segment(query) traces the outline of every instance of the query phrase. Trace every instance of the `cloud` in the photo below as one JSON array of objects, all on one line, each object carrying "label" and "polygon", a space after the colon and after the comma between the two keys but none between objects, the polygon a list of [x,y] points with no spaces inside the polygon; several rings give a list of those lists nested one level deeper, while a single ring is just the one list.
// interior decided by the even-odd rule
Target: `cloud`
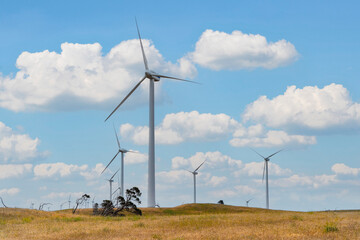
[{"label": "cloud", "polygon": [[226,182],[227,181],[227,177],[224,176],[220,177],[216,176],[212,176],[208,182],[207,185],[210,185],[214,187],[218,186]]},{"label": "cloud", "polygon": [[331,168],[334,173],[338,175],[352,175],[357,176],[360,172],[360,168],[352,168],[342,163],[337,163],[333,165],[332,168]]},{"label": "cloud", "polygon": [[80,197],[85,193],[81,192],[52,192],[47,195],[41,197],[44,199],[59,199],[68,200],[70,195],[74,198],[72,199],[76,198],[75,199]]},{"label": "cloud", "polygon": [[84,168],[80,173],[81,176],[85,177],[86,180],[98,179],[101,174],[101,173],[105,168],[105,166],[101,163],[97,163],[99,164],[96,164],[94,168],[93,168],[89,171],[84,171],[88,169],[84,167]]},{"label": "cloud", "polygon": [[157,172],[156,175],[157,179],[161,182],[166,183],[181,183],[184,179],[192,177],[190,173],[184,170],[173,170],[169,171],[165,171]]},{"label": "cloud", "polygon": [[269,100],[266,96],[262,96],[252,103],[248,105],[243,115],[244,121],[253,121],[264,124],[271,127],[286,129],[293,129],[295,128],[315,130],[326,130],[335,128],[348,129],[359,129],[360,125],[360,104],[352,101],[350,98],[348,90],[341,85],[332,83],[321,89],[316,86],[309,86],[299,89],[294,86],[288,87],[285,93]]},{"label": "cloud", "polygon": [[5,195],[3,194],[11,196],[15,195],[20,192],[20,189],[18,188],[10,188],[8,189],[0,189],[0,195]]},{"label": "cloud", "polygon": [[310,145],[316,143],[316,137],[314,136],[291,135],[284,131],[274,130],[270,130],[265,133],[261,133],[257,136],[252,134],[248,135],[245,135],[241,137],[234,138],[229,141],[230,145],[237,147],[244,147],[248,146],[253,147],[278,147],[288,145]]},{"label": "cloud", "polygon": [[324,175],[308,176],[301,176],[296,174],[287,178],[283,178],[275,180],[270,180],[270,184],[274,186],[282,187],[286,188],[298,186],[309,186],[314,188],[318,188],[327,185],[338,182],[338,180],[335,175],[328,175],[322,174]]},{"label": "cloud", "polygon": [[261,68],[271,69],[287,65],[297,60],[298,54],[293,44],[283,39],[276,42],[268,42],[266,38],[258,34],[246,34],[239,31],[234,31],[230,34],[224,32],[209,30],[204,31],[196,44],[195,51],[189,54],[189,55],[194,62],[204,67],[216,70],[233,70]]},{"label": "cloud", "polygon": [[[19,70],[14,77],[0,77],[0,107],[15,111],[69,111],[73,110],[107,108],[118,103],[122,96],[124,97],[143,75],[144,69],[138,39],[124,41],[112,48],[108,54],[104,55],[100,43],[89,44],[65,43],[61,44],[61,53],[46,51],[33,53],[23,52],[18,58],[16,64]],[[149,64],[153,70],[160,69],[162,74],[173,74],[180,77],[193,77],[196,73],[196,69],[187,57],[181,58],[175,64],[165,61],[163,57],[149,40],[144,39],[143,43]],[[134,105],[147,102],[147,80],[137,90],[136,95],[131,102]],[[156,93],[159,97],[161,93],[159,88]]]},{"label": "cloud", "polygon": [[[214,141],[225,137],[234,130],[239,127],[239,123],[226,114],[216,114],[204,113],[202,114],[196,111],[190,112],[183,112],[168,114],[164,117],[163,121],[155,128],[155,137],[157,144],[177,144],[186,141]],[[143,126],[135,127],[129,123],[121,125],[120,130],[122,137],[131,139],[135,144],[144,145],[148,144],[148,126]]]},{"label": "cloud", "polygon": [[[242,168],[234,173],[236,177],[242,174],[246,174],[249,176],[263,176],[264,162],[251,162],[249,163],[244,164],[243,168]],[[272,175],[279,176],[287,175],[291,174],[291,170],[289,169],[283,169],[278,165],[274,163],[270,162],[269,161],[269,166],[268,164],[270,174]]]},{"label": "cloud", "polygon": [[236,190],[242,194],[249,195],[254,194],[258,191],[257,190],[250,187],[246,185],[238,185],[234,187]]},{"label": "cloud", "polygon": [[47,163],[36,165],[34,168],[34,176],[39,178],[60,177],[65,177],[70,175],[75,172],[82,172],[86,170],[87,170],[88,166],[84,165],[80,166],[71,164],[67,164],[60,162],[56,163]]},{"label": "cloud", "polygon": [[27,173],[31,172],[32,168],[32,164],[7,164],[3,165],[0,165],[0,179],[5,179],[9,178],[22,176]]},{"label": "cloud", "polygon": [[148,158],[149,157],[145,154],[138,152],[129,152],[124,155],[124,163],[127,164],[135,164],[147,162]]},{"label": "cloud", "polygon": [[13,131],[13,129],[7,126],[2,122],[0,122],[0,159],[4,162],[22,162],[37,158],[45,157],[49,153],[45,152],[39,152],[38,149],[40,142],[39,138],[32,139],[29,135],[25,134],[18,134]]},{"label": "cloud", "polygon": [[202,152],[198,152],[194,155],[188,158],[187,159],[179,156],[173,158],[172,161],[172,167],[173,169],[182,168],[190,168],[194,170],[202,163],[206,161],[202,167],[203,168],[207,166],[213,167],[217,167],[221,165],[221,164],[225,164],[232,167],[238,168],[242,166],[242,161],[240,160],[233,159],[229,156],[225,155],[218,151],[214,152],[208,152],[204,153]]}]

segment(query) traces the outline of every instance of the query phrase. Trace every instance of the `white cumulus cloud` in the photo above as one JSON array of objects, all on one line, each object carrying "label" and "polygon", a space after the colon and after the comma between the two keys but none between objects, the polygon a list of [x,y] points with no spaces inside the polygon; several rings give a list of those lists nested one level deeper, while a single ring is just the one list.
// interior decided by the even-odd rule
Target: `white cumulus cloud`
[{"label": "white cumulus cloud", "polygon": [[224,32],[207,29],[196,43],[195,51],[189,54],[189,55],[194,62],[202,66],[215,70],[221,70],[225,69],[230,70],[261,68],[271,69],[289,64],[293,62],[298,58],[298,54],[293,44],[283,39],[276,42],[268,42],[266,38],[258,34],[246,34],[236,30],[229,34]]},{"label": "white cumulus cloud", "polygon": [[[235,176],[239,176],[241,174],[246,174],[250,176],[263,176],[264,162],[250,162],[250,163],[243,164],[245,165],[240,170],[235,172]],[[270,162],[269,163],[268,165],[269,169],[269,174],[277,176],[281,176],[290,174],[291,172],[291,170],[289,169],[285,169],[281,168],[278,164]]]},{"label": "white cumulus cloud", "polygon": [[[0,77],[0,107],[16,111],[63,111],[83,109],[108,107],[118,103],[140,79],[143,75],[144,67],[138,39],[124,41],[112,48],[108,54],[104,55],[100,43],[89,44],[65,43],[61,44],[61,53],[46,51],[36,53],[24,52],[18,57],[16,64],[19,70],[14,77],[8,76]],[[186,58],[180,58],[176,64],[166,62],[161,54],[149,40],[144,39],[143,44],[150,66],[153,70],[161,69],[163,74],[171,74],[181,77],[191,77],[196,74],[196,70],[192,63]],[[136,104],[146,102],[147,90],[147,80],[137,91]],[[156,95],[162,92],[157,90]]]},{"label": "white cumulus cloud", "polygon": [[7,126],[2,122],[0,122],[0,157],[1,161],[6,162],[20,162],[27,161],[32,159],[46,156],[49,153],[43,152],[39,152],[38,147],[41,141],[37,138],[33,139],[29,135],[16,133],[13,129]]},{"label": "white cumulus cloud", "polygon": [[36,165],[34,168],[34,176],[37,177],[41,178],[56,177],[65,177],[71,175],[72,173],[79,172],[84,172],[89,167],[86,165],[81,165],[81,166],[59,162],[57,163],[47,163]]},{"label": "white cumulus cloud", "polygon": [[203,168],[207,166],[216,167],[221,165],[222,164],[233,167],[238,168],[242,167],[242,162],[243,161],[234,159],[226,155],[225,155],[218,151],[214,152],[208,152],[204,153],[202,152],[198,152],[194,155],[188,158],[184,158],[179,156],[173,158],[172,161],[172,167],[173,169],[182,168],[192,168],[189,170],[195,170],[199,165],[205,161],[206,161],[202,167],[200,168]]},{"label": "white cumulus cloud", "polygon": [[316,143],[316,136],[292,135],[287,133],[287,132],[279,130],[270,130],[260,134],[256,136],[251,133],[251,135],[245,135],[241,137],[236,137],[230,140],[230,145],[237,147],[244,147],[248,146],[253,147],[276,147],[294,145],[310,145]]},{"label": "white cumulus cloud", "polygon": [[296,174],[289,177],[275,180],[270,180],[270,184],[274,186],[282,187],[286,188],[298,186],[308,186],[316,189],[317,188],[331,184],[333,184],[339,182],[339,181],[336,177],[336,175],[328,175],[322,174],[324,175],[306,176],[301,176],[297,174]]},{"label": "white cumulus cloud", "polygon": [[353,175],[355,176],[359,174],[360,172],[360,168],[352,168],[342,163],[337,163],[333,165],[332,168],[331,168],[334,173],[340,175]]},{"label": "white cumulus cloud", "polygon": [[20,189],[18,188],[12,188],[6,189],[6,188],[4,189],[0,189],[0,195],[4,195],[2,194],[8,195],[10,196],[15,195],[20,192]]},{"label": "white cumulus cloud", "polygon": [[3,164],[5,165],[0,165],[0,179],[4,179],[9,178],[22,176],[27,173],[31,172],[32,168],[32,164]]},{"label": "white cumulus cloud", "polygon": [[[214,141],[225,137],[234,130],[239,127],[239,123],[228,115],[224,114],[220,114],[200,113],[196,111],[190,112],[183,112],[168,114],[164,117],[163,121],[155,128],[155,139],[158,144],[177,144],[188,140],[197,141],[203,140],[204,141]],[[120,130],[121,135],[125,138],[131,139],[135,143],[141,145],[146,145],[148,142],[148,134],[149,130],[147,126],[140,126],[136,127],[128,123],[121,125]]]},{"label": "white cumulus cloud", "polygon": [[207,183],[207,184],[212,186],[215,187],[220,185],[226,182],[227,181],[227,177],[223,176],[222,177],[216,176],[212,176],[208,182]]},{"label": "white cumulus cloud", "polygon": [[285,93],[269,100],[265,95],[248,105],[243,115],[245,121],[253,121],[264,124],[271,127],[282,128],[302,128],[314,130],[321,130],[335,128],[351,129],[355,128],[359,129],[360,125],[360,104],[352,101],[350,98],[348,90],[341,85],[333,83],[322,88],[315,86],[309,86],[299,89],[294,86],[288,87]]}]

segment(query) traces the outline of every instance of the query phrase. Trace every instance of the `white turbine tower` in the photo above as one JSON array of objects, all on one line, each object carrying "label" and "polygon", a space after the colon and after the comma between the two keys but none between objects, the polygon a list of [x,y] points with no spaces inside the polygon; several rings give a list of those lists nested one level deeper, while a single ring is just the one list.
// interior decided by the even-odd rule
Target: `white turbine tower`
[{"label": "white turbine tower", "polygon": [[264,159],[264,165],[263,174],[263,178],[262,178],[264,181],[264,175],[266,171],[266,208],[269,209],[269,194],[268,177],[268,162],[269,162],[271,157],[283,150],[283,149],[280,150],[272,154],[267,157],[265,157],[260,154],[253,149],[252,150]]},{"label": "white turbine tower", "polygon": [[191,81],[174,77],[167,76],[159,74],[153,71],[149,70],[148,63],[145,54],[137,22],[136,21],[136,25],[139,39],[145,68],[145,75],[135,86],[129,93],[111,113],[105,120],[109,119],[113,114],[127,99],[141,84],[146,78],[150,80],[149,89],[149,136],[148,169],[148,207],[155,207],[156,202],[155,201],[155,140],[154,117],[154,83],[160,81],[160,78],[166,78],[176,80],[197,83],[192,81]]},{"label": "white turbine tower", "polygon": [[106,180],[109,181],[110,187],[110,195],[108,196],[110,196],[109,200],[112,201],[112,183],[115,181],[113,179],[116,174],[117,174],[120,169],[120,167],[113,175],[110,179]]},{"label": "white turbine tower", "polygon": [[123,198],[124,196],[124,154],[128,152],[137,153],[139,153],[134,151],[133,151],[122,148],[121,148],[117,133],[114,126],[114,130],[118,146],[118,151],[115,155],[107,165],[104,169],[101,174],[106,170],[113,161],[118,155],[120,152],[121,154],[121,167],[120,165],[121,173],[121,189],[120,194]]},{"label": "white turbine tower", "polygon": [[69,206],[69,209],[72,207],[70,206],[71,204],[71,199],[70,201],[71,197],[71,193],[69,196],[68,202]]},{"label": "white turbine tower", "polygon": [[200,167],[204,164],[206,160],[198,166],[193,172],[188,170],[187,171],[193,174],[194,186],[194,203],[196,203],[196,175],[198,174],[197,170],[198,171]]}]

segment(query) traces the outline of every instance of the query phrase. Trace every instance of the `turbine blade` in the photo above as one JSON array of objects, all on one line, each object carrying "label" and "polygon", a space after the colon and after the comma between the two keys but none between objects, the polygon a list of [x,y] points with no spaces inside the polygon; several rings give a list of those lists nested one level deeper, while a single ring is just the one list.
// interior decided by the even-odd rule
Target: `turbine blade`
[{"label": "turbine blade", "polygon": [[198,82],[192,81],[184,79],[174,77],[163,75],[157,74],[153,74],[153,75],[158,77],[171,79],[176,80],[182,81],[189,82],[197,84],[201,84]]},{"label": "turbine blade", "polygon": [[140,154],[140,152],[136,151],[129,150],[125,150],[128,152]]},{"label": "turbine blade", "polygon": [[263,172],[262,183],[264,180],[265,170],[265,166],[266,162],[264,160],[264,165]]},{"label": "turbine blade", "polygon": [[120,169],[120,167],[113,175],[109,180],[112,180],[115,175],[117,174]]},{"label": "turbine blade", "polygon": [[112,115],[126,100],[136,89],[144,80],[146,77],[144,76],[139,82],[130,92],[120,103],[112,112],[105,120],[105,123]]},{"label": "turbine blade", "polygon": [[102,174],[109,166],[117,156],[120,152],[119,150],[114,157],[112,159],[101,173]]},{"label": "turbine blade", "polygon": [[282,151],[283,149],[280,150],[274,153],[267,157],[268,158],[269,158]]},{"label": "turbine blade", "polygon": [[116,130],[114,124],[113,125],[114,131],[116,138],[119,149],[121,148],[120,145],[120,144]]},{"label": "turbine blade", "polygon": [[200,166],[193,171],[195,172],[204,164],[206,160],[201,164],[199,165]]},{"label": "turbine blade", "polygon": [[149,70],[148,65],[148,64],[145,54],[143,46],[142,41],[140,34],[140,32],[138,26],[137,19],[135,18],[136,25],[137,29],[138,35],[140,42],[142,52],[143,58],[144,63],[146,71],[147,70]]},{"label": "turbine blade", "polygon": [[249,148],[256,153],[264,159],[266,158],[260,154],[252,148]]}]

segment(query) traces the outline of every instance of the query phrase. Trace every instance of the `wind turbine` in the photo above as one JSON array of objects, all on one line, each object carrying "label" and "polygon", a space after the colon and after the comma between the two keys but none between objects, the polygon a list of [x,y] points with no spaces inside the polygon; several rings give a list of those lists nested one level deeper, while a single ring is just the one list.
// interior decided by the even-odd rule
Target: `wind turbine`
[{"label": "wind turbine", "polygon": [[120,152],[121,154],[121,191],[120,193],[123,198],[124,196],[124,161],[124,154],[128,152],[137,153],[139,153],[134,151],[133,151],[122,148],[121,148],[117,133],[114,126],[114,131],[116,138],[118,146],[118,151],[112,159],[107,165],[104,169],[101,174],[106,170],[113,161],[118,155]]},{"label": "wind turbine", "polygon": [[283,150],[283,149],[280,150],[272,154],[267,157],[265,157],[263,156],[253,149],[252,150],[264,159],[264,163],[263,176],[262,180],[264,180],[264,175],[266,171],[266,208],[269,209],[269,195],[268,178],[268,162],[269,162],[271,157]]},{"label": "wind turbine", "polygon": [[71,199],[70,201],[71,195],[70,193],[68,201],[69,205],[69,210],[71,208],[70,203],[71,205]]},{"label": "wind turbine", "polygon": [[61,205],[60,203],[60,210],[62,210],[62,206],[68,202],[67,200],[65,203],[64,201]]},{"label": "wind turbine", "polygon": [[145,68],[145,75],[126,96],[120,103],[111,113],[105,120],[105,121],[109,119],[113,114],[141,84],[146,78],[150,80],[149,89],[149,136],[148,169],[148,207],[155,207],[156,202],[155,201],[155,139],[154,116],[154,83],[160,81],[160,78],[166,78],[176,80],[196,83],[196,82],[169,76],[159,74],[149,69],[147,60],[145,54],[141,38],[140,33],[136,19],[135,20],[141,49]]},{"label": "wind turbine", "polygon": [[120,169],[120,167],[113,175],[110,179],[106,180],[109,181],[110,187],[110,196],[109,200],[112,201],[112,182],[114,182],[113,177],[114,179],[114,177],[118,172]]},{"label": "wind turbine", "polygon": [[194,186],[194,203],[196,203],[196,175],[198,174],[197,170],[198,171],[200,167],[204,164],[206,160],[198,166],[193,172],[188,170],[187,171],[193,174]]},{"label": "wind turbine", "polygon": [[96,196],[94,196],[92,200],[92,207],[94,207],[94,200]]},{"label": "wind turbine", "polygon": [[246,206],[248,207],[249,202],[254,199],[250,199],[246,201]]}]

